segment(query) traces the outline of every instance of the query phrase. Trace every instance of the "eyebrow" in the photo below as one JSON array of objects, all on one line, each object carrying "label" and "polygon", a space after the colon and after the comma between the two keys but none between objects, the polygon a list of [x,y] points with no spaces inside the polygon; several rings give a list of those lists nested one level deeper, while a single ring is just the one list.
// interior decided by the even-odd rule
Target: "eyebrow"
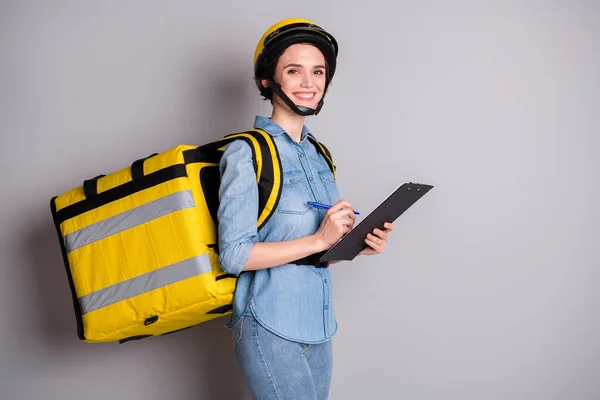
[{"label": "eyebrow", "polygon": [[[304,66],[300,64],[290,63],[284,67],[284,69],[290,67],[302,68]],[[325,66],[323,65],[317,65],[312,68],[320,68],[325,69]]]}]

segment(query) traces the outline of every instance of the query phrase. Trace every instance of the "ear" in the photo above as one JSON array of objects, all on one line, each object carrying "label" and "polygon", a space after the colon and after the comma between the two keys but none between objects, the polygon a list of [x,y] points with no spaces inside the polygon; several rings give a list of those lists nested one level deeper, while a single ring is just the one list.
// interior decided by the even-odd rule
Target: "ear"
[{"label": "ear", "polygon": [[269,86],[268,81],[267,79],[263,79],[262,81],[261,79],[261,83],[264,88],[267,88]]}]

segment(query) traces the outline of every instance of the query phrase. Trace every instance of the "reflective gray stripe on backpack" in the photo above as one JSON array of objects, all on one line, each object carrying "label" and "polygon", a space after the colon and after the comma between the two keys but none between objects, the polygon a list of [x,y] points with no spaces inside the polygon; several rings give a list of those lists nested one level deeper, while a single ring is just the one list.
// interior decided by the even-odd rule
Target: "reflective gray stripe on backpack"
[{"label": "reflective gray stripe on backpack", "polygon": [[101,289],[78,298],[82,314],[84,314],[136,296],[164,286],[190,278],[207,272],[212,271],[212,265],[208,254],[203,254],[144,274]]},{"label": "reflective gray stripe on backpack", "polygon": [[66,251],[70,252],[84,246],[112,235],[118,233],[179,210],[196,207],[191,190],[184,190],[166,196],[118,214],[66,235],[64,239],[65,243]]}]

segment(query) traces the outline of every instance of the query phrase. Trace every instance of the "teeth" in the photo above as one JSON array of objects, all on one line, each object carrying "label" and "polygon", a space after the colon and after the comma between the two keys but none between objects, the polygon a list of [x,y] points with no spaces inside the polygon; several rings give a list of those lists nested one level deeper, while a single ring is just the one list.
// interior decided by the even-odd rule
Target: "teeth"
[{"label": "teeth", "polygon": [[295,95],[302,98],[311,98],[315,95],[312,93],[299,93]]}]

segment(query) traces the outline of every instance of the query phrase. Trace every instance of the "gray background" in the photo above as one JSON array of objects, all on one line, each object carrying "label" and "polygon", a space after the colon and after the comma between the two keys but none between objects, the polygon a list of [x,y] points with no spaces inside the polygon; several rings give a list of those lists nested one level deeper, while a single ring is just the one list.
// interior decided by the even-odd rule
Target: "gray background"
[{"label": "gray background", "polygon": [[422,4],[400,1],[261,2],[33,1],[0,2],[0,128],[1,132],[0,285],[0,399],[248,399],[233,357],[223,318],[174,335],[122,345],[79,343],[67,281],[49,209],[49,199],[98,174],[113,172],[140,157],[183,143],[199,144],[250,127],[254,116],[270,111],[253,86],[251,66],[256,41],[270,24],[292,15],[312,19],[334,33],[340,44],[339,69],[321,115],[307,120],[314,133],[329,146],[337,162],[341,194],[365,214],[402,181],[434,184],[435,188],[399,220],[386,253],[334,266],[334,294],[340,330],[334,341],[335,355],[331,399],[544,399],[600,399],[599,210],[600,24],[599,2],[445,2]]}]

